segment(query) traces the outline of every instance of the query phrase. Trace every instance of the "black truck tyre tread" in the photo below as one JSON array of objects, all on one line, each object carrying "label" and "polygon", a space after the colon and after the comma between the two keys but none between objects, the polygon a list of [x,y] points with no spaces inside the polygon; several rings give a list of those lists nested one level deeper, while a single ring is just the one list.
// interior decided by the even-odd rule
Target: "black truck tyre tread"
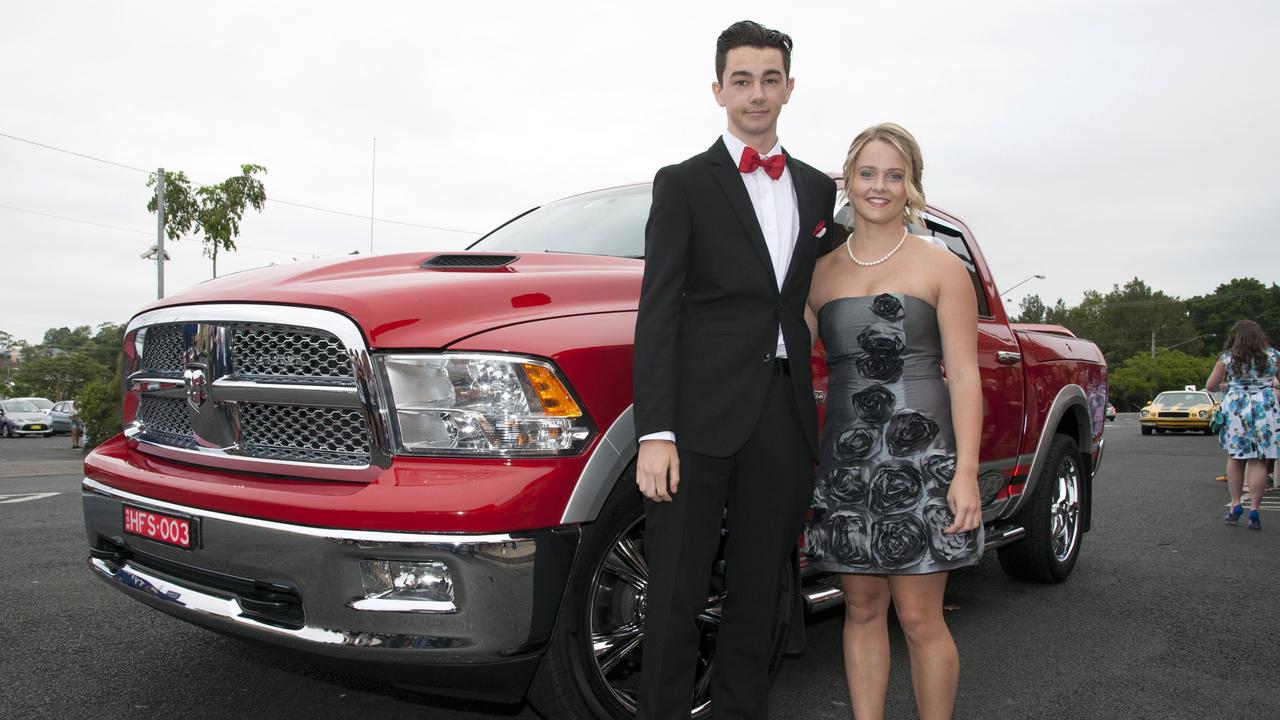
[{"label": "black truck tyre tread", "polygon": [[1056,474],[1064,457],[1072,457],[1081,473],[1080,502],[1082,508],[1088,504],[1082,494],[1088,490],[1084,481],[1080,453],[1075,441],[1066,435],[1057,434],[1052,441],[1043,467],[1038,478],[1033,497],[1014,519],[1026,529],[1026,538],[998,549],[998,557],[1003,570],[1013,578],[1048,583],[1060,583],[1069,576],[1078,558],[1083,538],[1083,529],[1077,530],[1081,534],[1072,553],[1063,561],[1056,560],[1051,547],[1051,516],[1050,507],[1056,484]]},{"label": "black truck tyre tread", "polygon": [[528,694],[530,703],[547,720],[597,720],[601,718],[616,718],[623,720],[629,716],[610,712],[593,697],[593,668],[583,666],[583,659],[575,646],[588,640],[579,640],[584,629],[583,603],[587,598],[593,571],[617,533],[621,531],[635,514],[643,512],[642,498],[635,481],[634,462],[619,479],[596,520],[583,527],[581,540],[551,642],[536,672]]}]

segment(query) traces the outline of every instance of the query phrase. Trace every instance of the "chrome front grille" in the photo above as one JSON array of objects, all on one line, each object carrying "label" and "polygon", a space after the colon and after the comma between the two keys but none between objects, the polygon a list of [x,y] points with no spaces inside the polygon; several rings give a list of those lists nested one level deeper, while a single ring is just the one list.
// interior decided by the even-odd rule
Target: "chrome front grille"
[{"label": "chrome front grille", "polygon": [[193,432],[186,408],[186,400],[162,397],[141,396],[137,418],[145,427],[148,435],[171,445],[186,448],[195,448]]},{"label": "chrome front grille", "polygon": [[131,360],[125,389],[138,397],[137,413],[125,430],[146,451],[195,463],[243,470],[318,478],[368,480],[390,464],[390,451],[375,379],[361,332],[349,319],[336,313],[306,308],[244,305],[202,305],[161,309],[136,317],[126,333],[126,348],[142,347]]},{"label": "chrome front grille", "polygon": [[360,411],[338,409],[252,403],[240,403],[242,438],[245,445],[255,456],[294,461],[348,465],[366,465],[369,461],[369,437]]},{"label": "chrome front grille", "polygon": [[235,375],[248,378],[263,378],[309,382],[323,382],[334,381],[344,384],[354,383],[352,364],[341,342],[331,334],[315,332],[300,328],[274,329],[265,327],[233,326],[231,330],[231,347],[230,360]]},{"label": "chrome front grille", "polygon": [[148,329],[144,337],[145,342],[140,366],[144,371],[162,374],[166,376],[181,376],[183,369],[183,355],[185,348],[182,326],[177,324],[155,326]]}]

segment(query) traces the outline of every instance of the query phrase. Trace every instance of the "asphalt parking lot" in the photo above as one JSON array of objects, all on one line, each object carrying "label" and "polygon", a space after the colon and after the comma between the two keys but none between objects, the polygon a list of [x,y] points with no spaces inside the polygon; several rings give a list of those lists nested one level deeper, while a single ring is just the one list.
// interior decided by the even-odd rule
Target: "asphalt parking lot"
[{"label": "asphalt parking lot", "polygon": [[[1261,533],[1221,524],[1226,489],[1214,480],[1224,460],[1213,437],[1175,434],[1140,436],[1135,415],[1123,414],[1107,427],[1107,453],[1095,487],[1094,528],[1084,539],[1081,559],[1069,581],[1052,587],[1010,580],[993,557],[952,577],[947,598],[948,619],[963,656],[958,718],[1280,718],[1280,574],[1280,493],[1267,493]],[[414,694],[201,630],[138,605],[90,576],[84,565],[86,550],[80,514],[78,457],[65,435],[49,439],[0,439],[0,535],[5,613],[0,614],[0,718],[305,718],[309,720],[404,717],[455,720],[538,717],[531,708],[498,706]],[[836,609],[809,619],[805,656],[785,662],[771,693],[771,719],[850,718],[840,651],[841,613]],[[905,646],[895,628],[888,717],[915,717]]]}]

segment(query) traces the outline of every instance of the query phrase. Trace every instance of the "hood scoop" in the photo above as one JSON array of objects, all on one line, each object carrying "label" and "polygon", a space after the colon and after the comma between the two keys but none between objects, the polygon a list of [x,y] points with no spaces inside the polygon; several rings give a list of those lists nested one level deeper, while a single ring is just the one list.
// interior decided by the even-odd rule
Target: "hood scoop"
[{"label": "hood scoop", "polygon": [[518,259],[517,255],[475,254],[441,254],[432,257],[420,264],[421,269],[443,270],[491,269],[505,267]]}]

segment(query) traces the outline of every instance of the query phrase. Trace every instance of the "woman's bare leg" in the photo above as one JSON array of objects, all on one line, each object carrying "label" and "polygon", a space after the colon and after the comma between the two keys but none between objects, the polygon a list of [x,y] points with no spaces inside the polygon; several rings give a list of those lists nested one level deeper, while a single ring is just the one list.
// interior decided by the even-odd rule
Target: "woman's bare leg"
[{"label": "woman's bare leg", "polygon": [[948,573],[940,572],[925,575],[891,576],[889,581],[896,614],[905,634],[910,655],[912,681],[919,717],[923,720],[949,720],[953,713],[959,677],[959,659],[957,649],[943,617],[943,599]]},{"label": "woman's bare leg", "polygon": [[883,720],[890,665],[890,652],[887,625],[887,615],[890,599],[890,584],[883,576],[845,574],[841,579],[845,599],[845,621],[843,631],[845,670],[855,720]]},{"label": "woman's bare leg", "polygon": [[1266,486],[1266,461],[1262,459],[1251,459],[1246,462],[1244,474],[1249,487],[1251,509],[1259,509]]},{"label": "woman's bare leg", "polygon": [[1230,510],[1241,503],[1242,490],[1244,484],[1245,460],[1234,458],[1229,458],[1227,462],[1227,483],[1230,500]]}]

